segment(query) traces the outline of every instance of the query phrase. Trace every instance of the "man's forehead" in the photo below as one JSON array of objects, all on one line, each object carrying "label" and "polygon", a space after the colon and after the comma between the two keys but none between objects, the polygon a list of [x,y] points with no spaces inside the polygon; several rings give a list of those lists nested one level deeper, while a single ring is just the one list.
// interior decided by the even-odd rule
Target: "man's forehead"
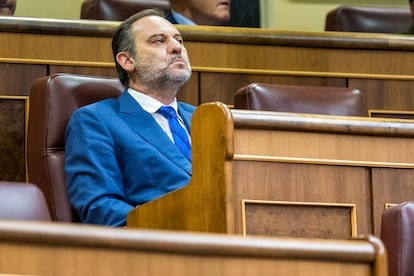
[{"label": "man's forehead", "polygon": [[134,22],[132,27],[135,32],[138,32],[144,34],[157,33],[161,32],[170,33],[175,33],[179,34],[178,30],[167,20],[162,17],[158,16],[146,16]]}]

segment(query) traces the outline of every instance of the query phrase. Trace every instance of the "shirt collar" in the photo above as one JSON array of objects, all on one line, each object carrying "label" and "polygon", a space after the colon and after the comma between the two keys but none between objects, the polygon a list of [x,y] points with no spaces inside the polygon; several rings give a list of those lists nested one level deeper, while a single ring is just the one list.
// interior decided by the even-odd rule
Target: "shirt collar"
[{"label": "shirt collar", "polygon": [[179,13],[173,10],[171,10],[171,12],[173,16],[177,22],[177,24],[188,25],[196,25],[196,23]]},{"label": "shirt collar", "polygon": [[[165,105],[156,99],[138,91],[131,88],[128,88],[128,92],[141,106],[144,110],[150,113],[156,113],[162,105],[163,106]],[[176,97],[172,103],[167,106],[172,106],[177,113],[177,100]]]}]

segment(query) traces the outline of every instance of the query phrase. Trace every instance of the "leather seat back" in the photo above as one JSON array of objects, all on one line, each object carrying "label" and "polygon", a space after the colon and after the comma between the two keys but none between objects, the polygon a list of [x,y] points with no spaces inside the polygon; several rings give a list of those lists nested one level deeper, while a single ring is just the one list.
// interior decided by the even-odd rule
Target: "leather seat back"
[{"label": "leather seat back", "polygon": [[409,8],[376,7],[372,6],[341,6],[329,12],[326,17],[325,28],[326,31],[357,32],[382,33],[392,33],[396,34],[404,32],[410,27],[413,22],[412,16]]},{"label": "leather seat back", "polygon": [[74,111],[80,107],[106,98],[117,97],[121,94],[123,87],[117,78],[96,77],[62,73],[40,78],[31,85],[27,148],[27,162],[29,182],[38,185],[44,194],[53,220],[60,221],[79,221],[73,214],[68,198],[66,187],[66,178],[64,169],[65,159],[65,134],[68,121]]},{"label": "leather seat back", "polygon": [[403,276],[414,275],[414,201],[409,201],[391,207],[385,210],[382,215],[381,230],[381,238],[387,250],[389,275],[396,276]]},{"label": "leather seat back", "polygon": [[303,113],[352,116],[368,116],[368,111],[365,105],[361,92],[357,89],[337,87],[304,86],[290,85],[286,85],[259,83],[252,83],[238,90],[235,95],[234,108],[241,109]]}]

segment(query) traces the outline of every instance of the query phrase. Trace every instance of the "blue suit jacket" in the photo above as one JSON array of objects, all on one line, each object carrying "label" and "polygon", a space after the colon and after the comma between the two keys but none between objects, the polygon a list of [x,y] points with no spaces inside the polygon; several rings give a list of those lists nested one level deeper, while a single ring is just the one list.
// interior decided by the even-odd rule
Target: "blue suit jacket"
[{"label": "blue suit jacket", "polygon": [[[120,226],[125,225],[128,212],[137,206],[184,186],[190,181],[192,172],[191,162],[186,159],[157,123],[154,118],[139,105],[128,92],[124,91],[118,99],[107,99],[78,109],[72,116],[67,126],[65,151],[66,157],[65,166],[69,199],[73,207],[77,211],[82,222],[107,225]],[[194,106],[179,102],[178,111],[189,131]]]}]

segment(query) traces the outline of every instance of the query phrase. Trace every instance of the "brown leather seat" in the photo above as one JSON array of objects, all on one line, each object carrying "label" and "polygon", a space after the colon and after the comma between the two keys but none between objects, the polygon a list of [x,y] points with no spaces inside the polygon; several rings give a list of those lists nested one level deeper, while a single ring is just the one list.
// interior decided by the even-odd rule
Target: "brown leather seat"
[{"label": "brown leather seat", "polygon": [[81,10],[80,19],[88,19],[107,20],[120,21],[124,20],[130,16],[142,10],[149,8],[157,8],[161,10],[166,11],[170,8],[169,0],[84,0],[81,6]]},{"label": "brown leather seat", "polygon": [[272,84],[262,83],[252,83],[238,90],[235,95],[234,108],[243,109],[271,111],[320,114],[352,116],[368,116],[368,111],[364,102],[362,94],[359,90],[350,88],[334,87],[305,86]]},{"label": "brown leather seat", "polygon": [[60,221],[79,221],[74,215],[69,203],[66,188],[66,179],[64,170],[65,146],[65,133],[67,123],[74,110],[84,105],[92,103],[105,98],[116,97],[120,95],[123,87],[117,78],[109,78],[77,75],[71,74],[56,74],[38,79],[32,84],[30,96],[30,104],[28,126],[27,155],[27,161],[29,182],[37,184],[44,193],[53,220]]},{"label": "brown leather seat", "polygon": [[30,183],[14,182],[10,182],[0,181],[0,219],[11,220],[22,220],[45,221],[51,221],[51,217],[42,191],[35,185]]},{"label": "brown leather seat", "polygon": [[325,28],[326,31],[358,32],[381,33],[394,33],[396,34],[401,33],[407,30],[413,22],[409,8],[378,7],[370,6],[347,6],[341,6],[329,12],[326,17]]},{"label": "brown leather seat", "polygon": [[385,210],[382,215],[381,233],[380,236],[387,250],[389,275],[396,276],[403,276],[414,275],[414,201],[406,202],[391,207]]}]

